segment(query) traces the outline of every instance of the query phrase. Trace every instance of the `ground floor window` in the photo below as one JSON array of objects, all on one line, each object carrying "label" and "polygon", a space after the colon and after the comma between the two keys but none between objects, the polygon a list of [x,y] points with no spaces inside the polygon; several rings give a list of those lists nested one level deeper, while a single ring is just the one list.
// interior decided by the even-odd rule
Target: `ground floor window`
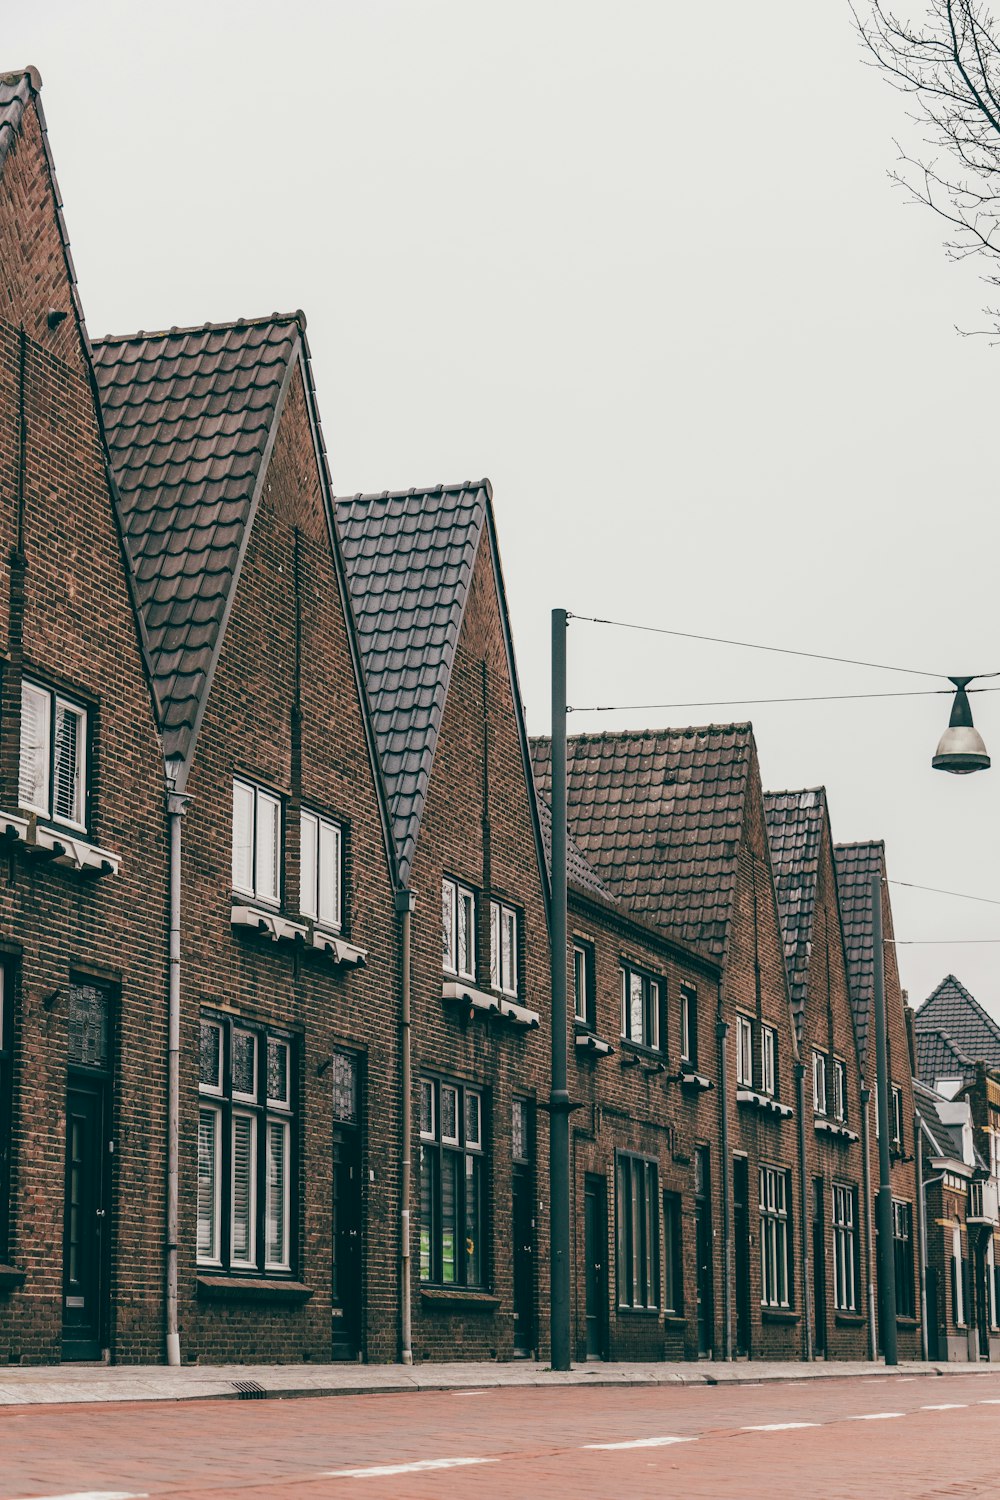
[{"label": "ground floor window", "polygon": [[665,1264],[664,1287],[664,1308],[669,1314],[682,1315],[684,1308],[683,1279],[683,1249],[681,1203],[680,1194],[665,1192],[663,1196],[663,1233]]},{"label": "ground floor window", "polygon": [[834,1304],[837,1310],[856,1312],[858,1295],[856,1212],[856,1188],[834,1184],[832,1191],[832,1216],[834,1263]]},{"label": "ground floor window", "polygon": [[897,1316],[914,1317],[913,1253],[912,1232],[912,1204],[894,1199],[892,1205],[893,1245],[894,1256],[896,1311]]},{"label": "ground floor window", "polygon": [[482,1091],[463,1085],[426,1077],[420,1080],[420,1180],[421,1202],[420,1241],[420,1280],[443,1285],[484,1286],[486,1273],[485,1238],[486,1163]]},{"label": "ground floor window", "polygon": [[619,1307],[659,1308],[659,1204],[657,1164],[654,1160],[633,1154],[617,1153],[617,1278]]},{"label": "ground floor window", "polygon": [[791,1304],[789,1195],[788,1175],[785,1170],[762,1165],[759,1170],[761,1270],[761,1301],[764,1306],[786,1308]]},{"label": "ground floor window", "polygon": [[964,1326],[966,1321],[964,1302],[964,1263],[962,1249],[961,1223],[956,1219],[952,1225],[951,1283],[952,1297],[952,1319],[955,1326]]},{"label": "ground floor window", "polygon": [[236,1020],[207,1014],[201,1018],[197,1204],[197,1263],[241,1273],[288,1274],[292,1270],[293,1138],[293,1043],[290,1035]]},{"label": "ground floor window", "polygon": [[0,1262],[9,1255],[10,1223],[9,1187],[12,1146],[12,1100],[13,1042],[12,987],[6,967],[0,966]]}]

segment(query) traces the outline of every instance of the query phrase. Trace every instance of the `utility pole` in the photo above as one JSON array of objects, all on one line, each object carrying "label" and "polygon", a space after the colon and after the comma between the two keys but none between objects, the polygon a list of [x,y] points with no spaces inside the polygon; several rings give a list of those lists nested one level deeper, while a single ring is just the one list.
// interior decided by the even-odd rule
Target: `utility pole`
[{"label": "utility pole", "polygon": [[567,713],[566,692],[567,610],[553,609],[551,616],[551,1063],[550,1120],[550,1330],[552,1370],[567,1371],[571,1366],[570,1290],[570,1201],[569,1098],[567,1084],[567,797],[566,762]]},{"label": "utility pole", "polygon": [[890,1081],[888,1075],[888,1057],[884,973],[885,968],[882,920],[882,875],[876,874],[871,877],[871,889],[876,1046],[877,1116],[879,1152],[879,1186],[877,1212],[878,1234],[878,1280],[883,1354],[886,1365],[897,1365],[896,1301],[890,1165],[890,1127],[889,1123]]}]

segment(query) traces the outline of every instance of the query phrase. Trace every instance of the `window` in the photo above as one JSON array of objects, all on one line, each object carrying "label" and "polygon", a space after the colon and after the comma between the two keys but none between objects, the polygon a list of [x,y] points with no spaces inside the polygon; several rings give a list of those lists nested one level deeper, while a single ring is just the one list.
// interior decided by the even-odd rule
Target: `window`
[{"label": "window", "polygon": [[681,1060],[696,1068],[698,1064],[697,995],[695,988],[689,985],[682,985],[680,991],[681,1043]]},{"label": "window", "polygon": [[532,1129],[532,1114],[530,1101],[524,1098],[515,1097],[512,1102],[512,1158],[515,1163],[522,1165],[531,1164],[533,1150]]},{"label": "window", "polygon": [[788,1175],[780,1168],[761,1166],[759,1170],[760,1230],[761,1264],[761,1301],[764,1306],[786,1308],[790,1306],[790,1244]]},{"label": "window", "polygon": [[893,1144],[902,1149],[904,1140],[903,1129],[903,1096],[901,1087],[892,1084],[891,1095],[891,1127]]},{"label": "window", "polygon": [[912,1206],[908,1202],[893,1200],[892,1205],[893,1242],[895,1273],[896,1311],[898,1316],[914,1317],[913,1255],[912,1250]]},{"label": "window", "polygon": [[660,1026],[661,988],[660,982],[628,965],[622,965],[622,1037],[650,1048],[659,1048]]},{"label": "window", "polygon": [[955,1325],[964,1326],[966,1321],[964,1303],[964,1271],[960,1222],[956,1220],[952,1225],[951,1283],[952,1297],[952,1317]]},{"label": "window", "polygon": [[748,1017],[738,1013],[736,1020],[736,1069],[738,1086],[753,1088],[753,1036],[752,1023]]},{"label": "window", "polygon": [[447,877],[442,881],[443,961],[443,967],[448,972],[471,981],[476,979],[476,897],[472,890]]},{"label": "window", "polygon": [[777,1033],[775,1029],[764,1024],[761,1029],[762,1081],[762,1093],[773,1096],[778,1093],[777,1052]]},{"label": "window", "polygon": [[12,988],[6,968],[0,966],[0,1261],[6,1258],[9,1251],[9,1190],[12,1143],[12,1079],[13,1045]]},{"label": "window", "polygon": [[653,1159],[618,1152],[617,1233],[617,1274],[619,1306],[640,1309],[656,1309],[659,1305],[659,1203],[657,1165]]},{"label": "window", "polygon": [[827,1115],[827,1060],[825,1054],[814,1050],[812,1054],[813,1089],[813,1102],[814,1114],[822,1116]]},{"label": "window", "polygon": [[664,1191],[663,1198],[663,1234],[665,1257],[664,1310],[676,1316],[682,1315],[684,1310],[683,1281],[683,1255],[681,1201],[680,1195]]},{"label": "window", "polygon": [[436,1079],[422,1078],[420,1085],[421,1117],[420,1182],[421,1194],[420,1251],[420,1280],[445,1285],[484,1286],[486,1267],[484,1248],[486,1163],[484,1149],[482,1092]]},{"label": "window", "polygon": [[841,1059],[833,1059],[833,1106],[835,1119],[842,1123],[847,1120],[847,1080],[846,1065]]},{"label": "window", "polygon": [[594,949],[588,944],[574,942],[573,947],[574,1010],[575,1020],[593,1030],[596,1025],[596,1003],[595,958]]},{"label": "window", "polygon": [[518,990],[518,914],[514,909],[494,899],[490,904],[490,979],[491,987],[505,994],[516,997]]},{"label": "window", "polygon": [[341,894],[342,890],[342,829],[337,823],[303,809],[300,816],[300,912],[325,927],[339,930],[342,924]]},{"label": "window", "polygon": [[197,1263],[251,1274],[287,1273],[291,1271],[292,1133],[292,1041],[289,1036],[233,1020],[201,1017],[197,1201]]},{"label": "window", "polygon": [[832,1191],[832,1216],[834,1263],[834,1306],[842,1311],[857,1311],[858,1269],[856,1227],[856,1194],[854,1188],[834,1184]]},{"label": "window", "polygon": [[86,709],[51,690],[29,681],[23,681],[21,697],[21,727],[19,773],[19,806],[42,816],[84,831],[87,821],[87,800],[88,718]]},{"label": "window", "polygon": [[281,803],[278,797],[251,783],[235,778],[233,790],[233,863],[232,878],[234,891],[276,905],[280,903],[280,860],[282,829]]}]

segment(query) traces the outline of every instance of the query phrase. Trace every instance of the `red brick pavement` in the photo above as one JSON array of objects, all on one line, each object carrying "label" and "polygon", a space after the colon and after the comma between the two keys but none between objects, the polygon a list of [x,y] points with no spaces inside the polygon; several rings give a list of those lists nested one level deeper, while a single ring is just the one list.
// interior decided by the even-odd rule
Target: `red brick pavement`
[{"label": "red brick pavement", "polygon": [[[0,1412],[0,1500],[105,1490],[198,1500],[264,1500],[287,1495],[293,1500],[431,1500],[505,1500],[549,1490],[584,1500],[678,1496],[776,1500],[809,1495],[826,1500],[1000,1496],[995,1457],[1000,1429],[1000,1375],[810,1382],[766,1386],[608,1389],[496,1390],[477,1394],[431,1393],[290,1401],[171,1403],[6,1409]],[[331,1470],[463,1456],[491,1459],[481,1465],[364,1478],[328,1477]],[[665,1436],[694,1439],[670,1446],[597,1451],[583,1445]],[[746,1432],[744,1426],[806,1421],[819,1425],[784,1431]],[[856,1420],[880,1411],[904,1413],[884,1420]]]}]

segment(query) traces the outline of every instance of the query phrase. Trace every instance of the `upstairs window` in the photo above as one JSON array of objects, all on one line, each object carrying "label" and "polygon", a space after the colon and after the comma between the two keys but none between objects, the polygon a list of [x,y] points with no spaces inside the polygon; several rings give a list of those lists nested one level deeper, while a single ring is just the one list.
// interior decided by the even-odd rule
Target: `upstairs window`
[{"label": "upstairs window", "polygon": [[902,1149],[904,1140],[903,1129],[903,1096],[901,1087],[897,1085],[892,1085],[891,1092],[891,1111],[890,1120],[892,1143]]},{"label": "upstairs window", "polygon": [[776,1096],[778,1091],[777,1032],[773,1027],[763,1024],[761,1032],[762,1076],[762,1093],[771,1096]]},{"label": "upstairs window", "polygon": [[622,965],[622,1037],[652,1049],[659,1048],[660,1030],[660,1012],[662,1000],[661,982],[627,965]]},{"label": "upstairs window", "polygon": [[515,998],[518,993],[518,913],[511,907],[494,899],[490,904],[490,982],[492,988]]},{"label": "upstairs window", "polygon": [[85,708],[36,683],[22,682],[19,778],[19,806],[44,817],[83,831],[86,826],[88,737],[88,716]]},{"label": "upstairs window", "polygon": [[825,1055],[818,1051],[813,1051],[812,1056],[813,1084],[813,1106],[815,1115],[822,1116],[827,1115],[827,1060]]},{"label": "upstairs window", "polygon": [[300,820],[300,912],[325,927],[339,930],[342,924],[342,831],[339,824],[307,810],[302,810]]},{"label": "upstairs window", "polygon": [[843,1124],[847,1118],[847,1081],[846,1064],[841,1059],[833,1059],[833,1106],[835,1119]]},{"label": "upstairs window", "polygon": [[282,827],[281,799],[257,785],[235,778],[233,794],[233,860],[232,879],[234,891],[277,906],[280,902],[280,858]]},{"label": "upstairs window", "polygon": [[596,1025],[596,1006],[595,961],[594,948],[589,944],[574,942],[573,947],[574,1017],[577,1022],[593,1030]]},{"label": "upstairs window", "polygon": [[476,896],[473,890],[446,876],[442,882],[443,966],[445,971],[471,981],[476,979]]},{"label": "upstairs window", "polygon": [[697,994],[693,986],[681,985],[680,994],[681,1043],[681,1061],[697,1068],[698,1062]]},{"label": "upstairs window", "polygon": [[751,1019],[739,1013],[736,1019],[736,1073],[738,1086],[753,1088],[753,1032]]}]

